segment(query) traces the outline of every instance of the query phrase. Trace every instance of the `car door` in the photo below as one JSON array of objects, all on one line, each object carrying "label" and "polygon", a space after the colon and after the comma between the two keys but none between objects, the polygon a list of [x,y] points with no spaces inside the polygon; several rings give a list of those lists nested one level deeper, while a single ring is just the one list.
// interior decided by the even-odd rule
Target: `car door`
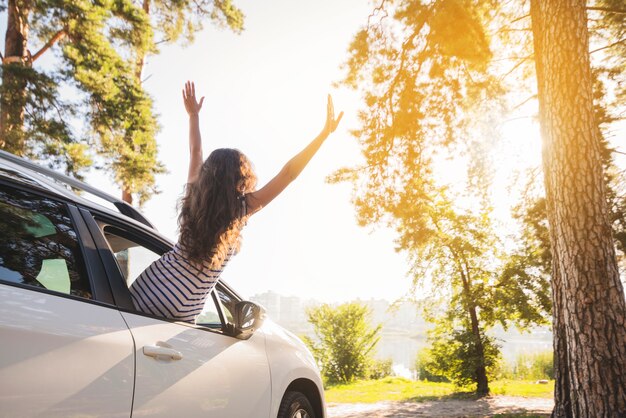
[{"label": "car door", "polygon": [[[225,331],[231,312],[238,298],[225,287],[220,285],[219,291],[211,294],[196,324],[183,323],[137,312],[134,308],[119,308],[132,333],[136,346],[136,382],[132,416],[151,417],[217,417],[222,418],[269,417],[271,393],[270,371],[265,350],[265,336],[259,331],[246,341],[229,336]],[[97,215],[94,219],[109,248],[108,254],[103,252],[104,264],[116,264],[119,279],[125,286],[112,286],[128,293],[128,287],[149,263],[170,247],[154,237],[130,226]],[[117,294],[118,299],[125,305],[129,299],[128,294]]]},{"label": "car door", "polygon": [[134,373],[134,347],[131,334],[120,313],[112,302],[112,295],[93,242],[75,207],[47,195],[0,181],[0,327],[0,417],[130,417],[131,413]]}]

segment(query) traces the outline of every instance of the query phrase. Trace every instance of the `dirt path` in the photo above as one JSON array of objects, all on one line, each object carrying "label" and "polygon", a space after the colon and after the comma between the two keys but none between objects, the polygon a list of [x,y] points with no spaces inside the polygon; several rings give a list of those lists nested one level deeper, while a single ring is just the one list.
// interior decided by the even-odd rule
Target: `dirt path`
[{"label": "dirt path", "polygon": [[373,418],[392,417],[425,417],[450,418],[489,417],[496,414],[509,413],[532,413],[549,415],[552,410],[554,403],[552,399],[503,396],[494,396],[477,400],[451,400],[416,402],[382,402],[371,404],[328,404],[328,418],[354,418],[369,417]]}]

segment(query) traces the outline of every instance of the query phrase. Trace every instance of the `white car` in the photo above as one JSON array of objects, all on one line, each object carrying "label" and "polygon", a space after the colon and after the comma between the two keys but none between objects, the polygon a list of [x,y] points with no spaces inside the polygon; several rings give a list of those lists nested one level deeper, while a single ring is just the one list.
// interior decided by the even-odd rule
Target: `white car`
[{"label": "white car", "polygon": [[[160,235],[139,212],[123,202],[85,184],[7,153],[0,153],[0,417],[138,417],[219,418],[236,417],[321,418],[326,416],[323,387],[318,369],[311,354],[299,339],[264,317],[264,310],[255,303],[244,301],[224,281],[217,284],[195,325],[139,313],[133,306],[128,288],[133,279],[150,263],[172,247],[172,243]],[[68,185],[109,202],[99,205],[68,190]]]}]

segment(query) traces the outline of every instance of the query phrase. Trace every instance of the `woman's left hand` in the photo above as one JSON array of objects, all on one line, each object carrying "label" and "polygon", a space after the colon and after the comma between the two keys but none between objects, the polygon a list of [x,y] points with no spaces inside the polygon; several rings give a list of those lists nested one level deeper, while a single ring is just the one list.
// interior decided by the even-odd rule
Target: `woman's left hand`
[{"label": "woman's left hand", "polygon": [[204,100],[203,96],[198,103],[196,100],[195,91],[195,83],[187,81],[185,84],[185,88],[182,92],[185,109],[190,116],[194,115],[198,115]]},{"label": "woman's left hand", "polygon": [[343,115],[343,112],[340,112],[339,116],[335,119],[334,112],[334,108],[332,98],[330,94],[328,95],[327,110],[327,117],[325,125],[322,131],[322,135],[328,136],[335,131]]}]

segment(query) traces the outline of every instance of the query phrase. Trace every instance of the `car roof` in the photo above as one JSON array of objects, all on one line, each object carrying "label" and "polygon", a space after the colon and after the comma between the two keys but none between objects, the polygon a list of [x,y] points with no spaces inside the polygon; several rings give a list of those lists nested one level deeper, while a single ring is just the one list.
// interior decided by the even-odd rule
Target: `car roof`
[{"label": "car roof", "polygon": [[[79,180],[45,167],[36,164],[28,160],[0,150],[0,175],[13,181],[18,182],[28,187],[36,187],[69,201],[100,211],[117,218],[123,217],[125,221],[140,225],[145,228],[146,226],[156,232],[156,228],[135,208],[123,201]],[[84,192],[88,195],[112,204],[117,211],[86,198],[76,193],[72,189]]]}]

